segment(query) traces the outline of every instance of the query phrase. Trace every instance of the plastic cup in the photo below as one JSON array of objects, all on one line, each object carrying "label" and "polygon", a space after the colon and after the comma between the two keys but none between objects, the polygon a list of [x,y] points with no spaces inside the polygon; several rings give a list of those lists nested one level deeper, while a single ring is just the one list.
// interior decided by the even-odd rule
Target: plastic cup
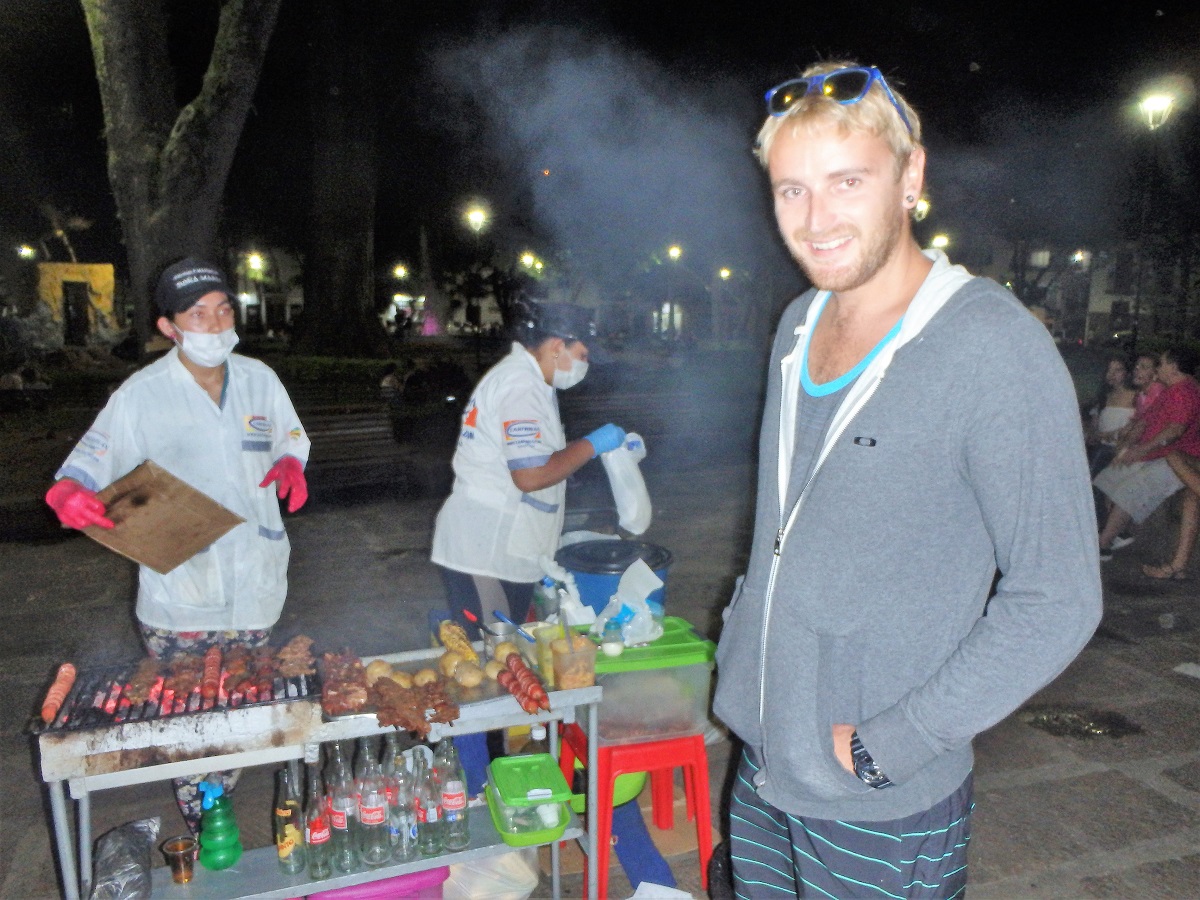
[{"label": "plastic cup", "polygon": [[555,639],[552,644],[554,678],[556,687],[563,690],[592,686],[595,682],[595,660],[597,648],[593,642],[584,636],[568,631],[568,637]]},{"label": "plastic cup", "polygon": [[552,641],[563,636],[563,625],[547,623],[539,626],[535,631],[537,664],[540,676],[547,688],[555,687]]},{"label": "plastic cup", "polygon": [[193,837],[186,835],[172,838],[165,842],[162,849],[170,867],[173,882],[180,884],[187,884],[192,880],[196,855],[197,843]]}]

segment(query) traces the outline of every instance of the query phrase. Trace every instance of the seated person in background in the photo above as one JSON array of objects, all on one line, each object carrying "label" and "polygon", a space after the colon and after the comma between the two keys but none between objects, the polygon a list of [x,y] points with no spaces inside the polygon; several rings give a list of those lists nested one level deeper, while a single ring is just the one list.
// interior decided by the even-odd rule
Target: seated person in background
[{"label": "seated person in background", "polygon": [[1093,477],[1111,462],[1115,455],[1117,442],[1121,432],[1133,417],[1137,393],[1131,383],[1131,375],[1127,360],[1121,357],[1113,357],[1107,364],[1104,386],[1090,412],[1090,419],[1085,435],[1089,453],[1090,472]]},{"label": "seated person in background", "polygon": [[1154,354],[1144,353],[1139,355],[1135,361],[1132,372],[1132,385],[1136,392],[1134,418],[1140,418],[1165,389],[1165,385],[1156,378],[1156,372],[1158,359]]},{"label": "seated person in background", "polygon": [[1166,461],[1174,473],[1184,485],[1186,490],[1181,511],[1179,532],[1174,553],[1170,561],[1159,565],[1144,564],[1141,569],[1145,575],[1153,579],[1188,580],[1187,569],[1194,544],[1200,529],[1200,458],[1177,451],[1167,454]]},{"label": "seated person in background", "polygon": [[399,404],[403,388],[403,384],[397,372],[397,366],[395,362],[390,362],[385,366],[379,386],[382,399],[392,405]]},{"label": "seated person in background", "polygon": [[1197,356],[1188,346],[1177,346],[1162,352],[1156,371],[1157,377],[1166,387],[1162,393],[1119,441],[1114,461],[1096,476],[1093,483],[1113,504],[1099,538],[1102,560],[1110,559],[1114,539],[1130,521],[1141,523],[1163,502],[1184,486],[1165,458],[1172,450],[1200,458],[1200,385],[1191,375],[1196,366]]}]

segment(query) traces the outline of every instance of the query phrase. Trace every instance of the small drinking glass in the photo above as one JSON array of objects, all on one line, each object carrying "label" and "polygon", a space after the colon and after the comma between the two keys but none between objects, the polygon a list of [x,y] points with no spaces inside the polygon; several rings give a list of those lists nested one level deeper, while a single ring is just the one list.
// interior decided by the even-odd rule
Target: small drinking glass
[{"label": "small drinking glass", "polygon": [[194,837],[185,835],[172,838],[164,843],[162,849],[170,867],[173,881],[179,884],[187,884],[192,880],[196,855],[197,843]]}]

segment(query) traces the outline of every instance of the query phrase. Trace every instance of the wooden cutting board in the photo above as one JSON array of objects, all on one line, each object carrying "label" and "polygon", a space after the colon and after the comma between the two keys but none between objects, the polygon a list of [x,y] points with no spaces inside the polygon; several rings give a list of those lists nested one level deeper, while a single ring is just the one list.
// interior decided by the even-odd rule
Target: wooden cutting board
[{"label": "wooden cutting board", "polygon": [[112,530],[90,525],[82,531],[104,546],[161,574],[166,574],[245,520],[152,461],[147,460],[97,494],[106,507],[106,515],[116,524]]}]

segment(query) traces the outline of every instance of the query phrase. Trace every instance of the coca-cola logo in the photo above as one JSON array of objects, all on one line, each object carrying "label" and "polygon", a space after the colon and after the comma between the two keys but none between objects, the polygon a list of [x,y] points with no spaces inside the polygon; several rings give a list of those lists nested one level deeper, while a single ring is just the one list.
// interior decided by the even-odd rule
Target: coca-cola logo
[{"label": "coca-cola logo", "polygon": [[467,804],[467,799],[465,791],[456,793],[444,792],[442,796],[442,805],[445,810],[454,811],[465,809]]},{"label": "coca-cola logo", "polygon": [[385,819],[385,807],[381,806],[374,807],[368,806],[360,806],[359,811],[359,821],[364,825],[380,825],[384,823]]},{"label": "coca-cola logo", "polygon": [[332,827],[338,830],[347,830],[348,824],[346,811],[335,808],[332,812],[331,817],[332,823]]},{"label": "coca-cola logo", "polygon": [[328,823],[323,820],[317,822],[311,823],[306,830],[306,843],[313,845],[318,845],[329,841],[331,837],[331,831]]}]

